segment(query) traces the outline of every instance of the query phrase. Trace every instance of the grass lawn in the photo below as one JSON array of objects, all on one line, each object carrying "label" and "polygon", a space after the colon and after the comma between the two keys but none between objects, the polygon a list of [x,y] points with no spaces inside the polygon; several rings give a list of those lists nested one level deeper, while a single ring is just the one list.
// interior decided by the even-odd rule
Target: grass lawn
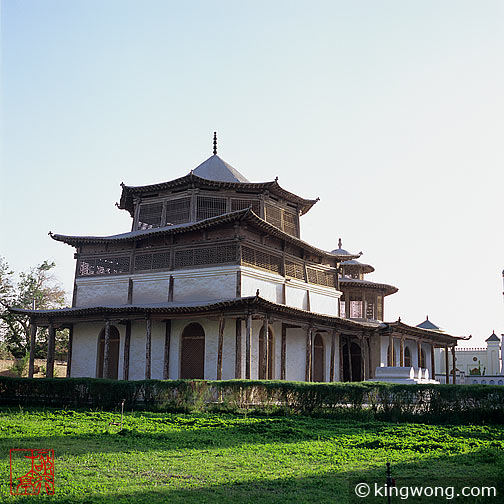
[{"label": "grass lawn", "polygon": [[[504,460],[504,426],[429,425],[339,421],[332,419],[300,417],[249,417],[219,414],[177,414],[142,412],[127,412],[123,431],[110,423],[120,421],[120,413],[82,410],[0,408],[0,452],[2,459],[0,478],[0,499],[5,502],[146,503],[272,503],[276,502],[313,503],[387,502],[385,497],[357,499],[353,492],[355,482],[363,480],[385,484],[385,462],[390,461],[397,484],[470,486],[497,485],[498,499],[452,499],[447,502],[503,502]],[[53,448],[55,455],[55,496],[23,497],[9,495],[9,452],[10,448]],[[425,498],[392,499],[392,502],[445,502],[443,498]]]}]

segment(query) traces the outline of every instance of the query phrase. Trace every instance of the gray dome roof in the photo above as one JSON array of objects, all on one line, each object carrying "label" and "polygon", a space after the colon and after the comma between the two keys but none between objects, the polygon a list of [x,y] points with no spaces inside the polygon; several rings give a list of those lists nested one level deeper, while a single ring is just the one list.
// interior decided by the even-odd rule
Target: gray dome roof
[{"label": "gray dome roof", "polygon": [[491,336],[485,340],[486,342],[493,341],[499,342],[500,341],[498,336],[494,333],[496,332],[494,330]]},{"label": "gray dome roof", "polygon": [[332,254],[339,255],[344,255],[355,256],[355,254],[352,254],[346,250],[342,248],[342,242],[341,238],[339,238],[338,243],[338,248],[331,251]]},{"label": "gray dome roof", "polygon": [[440,331],[441,329],[440,327],[434,324],[430,321],[429,322],[428,316],[427,316],[425,321],[417,325],[416,327],[420,328],[425,329]]},{"label": "gray dome roof", "polygon": [[214,154],[193,170],[193,174],[204,179],[223,182],[232,182],[247,183],[251,181],[247,179],[233,167],[221,159],[218,155]]}]

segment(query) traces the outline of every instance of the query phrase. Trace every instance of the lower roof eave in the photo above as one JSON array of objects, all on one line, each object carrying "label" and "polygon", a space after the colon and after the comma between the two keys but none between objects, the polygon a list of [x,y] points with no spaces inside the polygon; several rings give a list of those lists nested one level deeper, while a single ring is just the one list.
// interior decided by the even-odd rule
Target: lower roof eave
[{"label": "lower roof eave", "polygon": [[435,345],[444,346],[452,346],[457,345],[458,340],[467,340],[467,337],[456,336],[431,330],[423,329],[414,326],[410,326],[400,321],[395,321],[397,322],[384,323],[380,331],[382,334],[397,333],[416,337],[434,342]]},{"label": "lower roof eave", "polygon": [[244,317],[249,314],[259,316],[268,314],[280,319],[294,319],[300,323],[316,326],[326,326],[336,330],[359,334],[363,331],[373,331],[383,326],[381,322],[359,322],[334,316],[316,313],[272,302],[258,296],[251,296],[206,302],[181,304],[177,303],[130,305],[107,305],[67,308],[48,310],[34,310],[14,308],[9,309],[12,313],[29,317],[39,326],[47,326],[50,322],[54,325],[64,327],[74,323],[96,321],[102,321],[106,319],[121,320],[144,319],[148,317],[159,320],[199,316],[219,316],[223,314],[229,317]]}]

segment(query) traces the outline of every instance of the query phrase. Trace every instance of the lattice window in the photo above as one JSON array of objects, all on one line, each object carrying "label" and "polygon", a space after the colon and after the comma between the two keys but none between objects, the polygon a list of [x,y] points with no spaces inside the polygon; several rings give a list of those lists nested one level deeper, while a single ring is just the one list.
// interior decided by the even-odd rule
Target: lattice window
[{"label": "lattice window", "polygon": [[99,258],[81,259],[79,263],[78,274],[80,276],[114,275],[118,274],[129,273],[130,263],[130,257],[109,257],[107,258]]},{"label": "lattice window", "polygon": [[185,197],[166,202],[166,225],[178,224],[185,223],[190,221],[190,211],[191,197]]},{"label": "lattice window", "polygon": [[170,265],[170,258],[171,254],[169,250],[164,252],[159,252],[153,253],[152,264],[152,268],[153,270],[162,269],[169,269]]},{"label": "lattice window", "polygon": [[351,300],[350,303],[350,318],[362,318],[362,301],[360,300]]},{"label": "lattice window", "polygon": [[161,221],[163,206],[163,202],[157,202],[159,203],[143,204],[140,206],[139,217],[137,229],[141,230],[155,228],[161,226]]},{"label": "lattice window", "polygon": [[175,252],[175,268],[179,268],[192,266],[194,261],[193,254],[193,248],[188,250],[180,250]]},{"label": "lattice window", "polygon": [[158,252],[146,254],[140,254],[135,256],[134,267],[135,271],[158,270],[165,270],[169,269],[170,265],[170,251],[165,251],[161,252]]},{"label": "lattice window", "polygon": [[297,216],[294,214],[290,212],[284,211],[283,214],[283,231],[293,236],[298,236],[297,225]]},{"label": "lattice window", "polygon": [[222,246],[217,246],[184,250],[179,250],[175,252],[175,268],[179,268],[204,265],[230,263],[236,262],[237,255],[237,249],[235,245],[220,245]]},{"label": "lattice window", "polygon": [[242,262],[246,264],[250,265],[273,272],[280,273],[281,269],[281,258],[270,254],[266,252],[257,250],[247,247],[242,247]]},{"label": "lattice window", "polygon": [[250,199],[231,199],[231,210],[236,211],[244,209],[251,207],[254,212],[258,215],[260,214],[260,206],[259,201]]},{"label": "lattice window", "polygon": [[253,265],[255,265],[255,250],[248,247],[242,247],[242,262],[246,264]]},{"label": "lattice window", "polygon": [[202,196],[197,196],[197,221],[201,220],[224,214],[226,213],[226,198],[221,198]]},{"label": "lattice window", "polygon": [[303,264],[298,263],[290,261],[286,261],[285,264],[285,270],[286,276],[287,276],[299,279],[304,281],[305,279],[304,268]]},{"label": "lattice window", "polygon": [[375,318],[374,315],[374,304],[375,303],[367,301],[366,312],[366,318],[369,319],[373,320]]},{"label": "lattice window", "polygon": [[265,219],[267,222],[280,229],[282,229],[282,210],[274,206],[267,204],[265,207]]},{"label": "lattice window", "polygon": [[134,269],[135,271],[144,270],[148,270],[152,269],[152,254],[139,254],[141,255],[136,255],[134,261]]},{"label": "lattice window", "polygon": [[335,287],[335,278],[333,273],[314,269],[315,268],[307,268],[308,282],[320,285],[331,287]]}]

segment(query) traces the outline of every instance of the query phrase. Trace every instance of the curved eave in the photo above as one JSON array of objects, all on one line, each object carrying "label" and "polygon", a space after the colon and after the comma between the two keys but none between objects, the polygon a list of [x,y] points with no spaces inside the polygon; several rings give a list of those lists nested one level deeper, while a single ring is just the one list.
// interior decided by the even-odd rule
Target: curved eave
[{"label": "curved eave", "polygon": [[354,279],[348,278],[339,278],[338,282],[340,286],[368,288],[382,291],[385,296],[387,296],[398,292],[398,288],[387,284],[377,283],[365,280]]},{"label": "curved eave", "polygon": [[298,246],[307,251],[313,254],[328,258],[334,259],[336,257],[329,252],[317,248],[303,241],[284,232],[272,225],[268,223],[258,216],[250,209],[244,209],[203,220],[195,223],[189,223],[146,230],[134,231],[117,235],[101,237],[93,236],[72,236],[49,233],[52,239],[76,247],[88,244],[98,244],[115,243],[144,240],[150,238],[174,234],[179,234],[193,231],[206,229],[212,227],[233,222],[245,222],[269,234],[294,245]]},{"label": "curved eave", "polygon": [[118,208],[125,209],[132,213],[133,209],[133,195],[140,195],[184,186],[217,189],[254,190],[261,192],[267,191],[288,201],[299,205],[302,214],[306,214],[318,200],[318,198],[312,200],[303,198],[284,189],[275,181],[258,183],[230,182],[215,181],[199,177],[191,172],[187,175],[171,181],[143,186],[128,186],[121,184],[122,188],[122,192]]},{"label": "curved eave", "polygon": [[377,329],[383,327],[383,323],[365,323],[328,315],[320,314],[272,302],[258,296],[249,296],[251,297],[236,298],[197,303],[179,304],[175,303],[138,305],[108,305],[66,308],[50,310],[33,310],[10,307],[9,311],[14,314],[31,317],[42,325],[47,324],[49,320],[60,320],[63,324],[70,323],[78,317],[117,315],[127,316],[147,313],[161,317],[165,315],[185,315],[206,314],[228,312],[235,310],[250,310],[254,312],[266,311],[282,315],[293,316],[310,322],[325,324],[347,330]]},{"label": "curved eave", "polygon": [[355,271],[365,273],[365,274],[374,272],[375,268],[372,266],[367,264],[359,263],[355,264],[355,263],[346,264],[345,262],[342,262],[341,266],[345,268],[346,271]]},{"label": "curved eave", "polygon": [[414,336],[423,337],[427,339],[434,339],[438,340],[438,343],[445,343],[448,345],[456,345],[458,340],[466,340],[468,337],[453,336],[446,333],[427,329],[423,329],[405,324],[399,321],[389,323],[384,323],[385,327],[381,328],[381,332],[397,332]]}]

